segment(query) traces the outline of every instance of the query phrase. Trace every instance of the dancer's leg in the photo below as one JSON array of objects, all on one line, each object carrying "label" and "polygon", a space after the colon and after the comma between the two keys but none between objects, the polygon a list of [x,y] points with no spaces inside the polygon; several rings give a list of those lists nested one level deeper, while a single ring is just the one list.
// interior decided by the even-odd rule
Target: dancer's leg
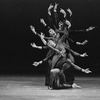
[{"label": "dancer's leg", "polygon": [[49,86],[50,80],[50,72],[52,64],[51,60],[49,60],[47,64],[47,68],[45,80],[45,85],[48,86]]},{"label": "dancer's leg", "polygon": [[53,69],[57,62],[60,58],[62,56],[58,55],[54,55],[53,59],[52,60],[52,68],[50,69]]}]

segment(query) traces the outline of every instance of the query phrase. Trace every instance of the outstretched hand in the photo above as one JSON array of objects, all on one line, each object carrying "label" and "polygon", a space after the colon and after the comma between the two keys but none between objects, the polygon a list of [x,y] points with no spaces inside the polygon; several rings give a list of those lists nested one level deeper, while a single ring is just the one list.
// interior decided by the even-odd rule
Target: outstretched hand
[{"label": "outstretched hand", "polygon": [[43,62],[41,61],[37,62],[35,62],[31,65],[37,66]]},{"label": "outstretched hand", "polygon": [[86,68],[85,70],[84,68],[84,72],[88,74],[88,73],[92,73],[93,72],[88,69],[90,68]]},{"label": "outstretched hand", "polygon": [[45,27],[47,25],[44,20],[45,19],[41,18],[40,21]]},{"label": "outstretched hand", "polygon": [[37,32],[36,32],[34,27],[31,25],[30,27],[34,34],[37,34]]},{"label": "outstretched hand", "polygon": [[88,56],[86,52],[82,54],[79,56],[84,57]]},{"label": "outstretched hand", "polygon": [[45,34],[41,32],[40,37],[43,39],[45,36]]},{"label": "outstretched hand", "polygon": [[88,31],[89,31],[94,29],[96,27],[91,26],[87,29],[85,30]]},{"label": "outstretched hand", "polygon": [[34,49],[35,48],[37,47],[35,43],[33,43],[35,42],[31,43],[31,45]]},{"label": "outstretched hand", "polygon": [[35,62],[31,65],[38,66],[39,64],[39,62]]}]

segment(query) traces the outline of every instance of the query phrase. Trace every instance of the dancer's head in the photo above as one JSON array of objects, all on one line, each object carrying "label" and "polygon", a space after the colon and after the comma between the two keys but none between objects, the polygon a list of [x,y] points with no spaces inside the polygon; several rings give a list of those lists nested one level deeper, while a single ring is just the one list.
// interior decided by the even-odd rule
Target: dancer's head
[{"label": "dancer's head", "polygon": [[56,36],[56,32],[52,29],[50,29],[49,32],[50,36],[52,36],[52,37]]},{"label": "dancer's head", "polygon": [[55,47],[56,45],[56,43],[54,41],[50,40],[48,40],[48,45],[52,47]]},{"label": "dancer's head", "polygon": [[58,24],[59,28],[60,31],[63,27],[64,24],[61,20]]}]

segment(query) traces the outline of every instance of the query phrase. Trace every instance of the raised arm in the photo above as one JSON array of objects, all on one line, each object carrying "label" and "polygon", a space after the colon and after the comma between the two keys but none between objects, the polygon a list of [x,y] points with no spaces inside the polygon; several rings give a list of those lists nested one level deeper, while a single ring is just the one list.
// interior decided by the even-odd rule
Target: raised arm
[{"label": "raised arm", "polygon": [[57,8],[58,4],[56,3],[55,2],[54,11],[55,23],[56,27],[58,27],[59,19],[57,12]]},{"label": "raised arm", "polygon": [[61,12],[64,16],[65,19],[66,17],[66,13],[64,9],[60,8],[60,14]]},{"label": "raised arm", "polygon": [[54,9],[54,7],[51,3],[48,9],[48,16],[50,24],[50,26],[54,28],[55,30],[56,26],[54,24],[54,20],[53,22],[51,11],[53,7]]},{"label": "raised arm", "polygon": [[48,8],[48,15],[51,16],[51,9],[54,7],[51,3],[50,6]]},{"label": "raised arm", "polygon": [[68,12],[70,17],[72,16],[72,12],[70,8],[68,8],[67,11]]},{"label": "raised arm", "polygon": [[31,24],[30,27],[32,31],[34,34],[39,36],[40,38],[40,34],[36,32],[35,27],[34,28]]},{"label": "raised arm", "polygon": [[51,28],[51,27],[47,25],[43,18],[40,19],[40,23],[42,23],[49,31]]}]

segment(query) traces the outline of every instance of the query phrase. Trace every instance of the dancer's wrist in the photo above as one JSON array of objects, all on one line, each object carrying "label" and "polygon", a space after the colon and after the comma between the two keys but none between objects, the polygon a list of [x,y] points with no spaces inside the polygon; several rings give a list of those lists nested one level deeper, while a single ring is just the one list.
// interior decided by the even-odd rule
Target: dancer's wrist
[{"label": "dancer's wrist", "polygon": [[43,61],[38,62],[41,64],[42,64]]},{"label": "dancer's wrist", "polygon": [[82,68],[81,71],[84,72],[85,72],[85,69]]}]

